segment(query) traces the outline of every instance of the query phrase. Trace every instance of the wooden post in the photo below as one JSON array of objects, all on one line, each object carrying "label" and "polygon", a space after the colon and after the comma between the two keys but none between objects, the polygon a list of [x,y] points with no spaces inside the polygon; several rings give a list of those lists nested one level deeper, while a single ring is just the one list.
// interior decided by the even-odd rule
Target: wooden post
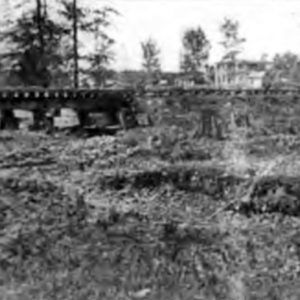
[{"label": "wooden post", "polygon": [[212,135],[213,114],[211,109],[203,109],[201,113],[202,113],[202,135],[207,137],[211,137]]},{"label": "wooden post", "polygon": [[33,115],[33,128],[34,130],[38,130],[42,128],[44,124],[43,125],[45,117],[44,114],[44,112],[38,109],[36,109],[32,111]]},{"label": "wooden post", "polygon": [[45,128],[47,133],[51,133],[53,132],[55,127],[54,124],[54,120],[55,116],[59,115],[60,110],[56,108],[51,108],[45,115]]},{"label": "wooden post", "polygon": [[9,109],[5,109],[0,111],[0,129],[9,129],[11,130],[18,129],[18,122],[17,118],[15,118],[13,111],[14,110]]},{"label": "wooden post", "polygon": [[222,140],[224,137],[224,127],[226,125],[222,123],[224,123],[223,119],[219,116],[218,115],[214,115],[214,119],[215,133],[216,137],[218,140]]},{"label": "wooden post", "polygon": [[0,130],[2,130],[6,127],[4,126],[5,124],[4,123],[3,112],[4,111],[0,110]]},{"label": "wooden post", "polygon": [[122,109],[118,112],[117,116],[118,114],[118,119],[120,126],[121,124],[122,129],[126,130],[128,129],[127,126],[126,117],[126,113],[124,109]]},{"label": "wooden post", "polygon": [[82,110],[78,110],[77,113],[79,121],[79,125],[80,127],[84,127],[88,125],[88,113],[86,111]]}]

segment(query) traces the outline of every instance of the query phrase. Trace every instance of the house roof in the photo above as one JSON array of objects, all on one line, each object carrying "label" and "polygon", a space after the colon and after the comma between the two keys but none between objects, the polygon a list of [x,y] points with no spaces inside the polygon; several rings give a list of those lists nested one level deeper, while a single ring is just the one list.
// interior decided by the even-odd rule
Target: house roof
[{"label": "house roof", "polygon": [[267,66],[271,64],[271,62],[258,60],[247,60],[243,59],[245,60],[229,61],[221,61],[217,63],[216,62],[216,66],[229,65],[235,65],[237,63],[239,65],[246,65],[255,67],[263,67]]}]

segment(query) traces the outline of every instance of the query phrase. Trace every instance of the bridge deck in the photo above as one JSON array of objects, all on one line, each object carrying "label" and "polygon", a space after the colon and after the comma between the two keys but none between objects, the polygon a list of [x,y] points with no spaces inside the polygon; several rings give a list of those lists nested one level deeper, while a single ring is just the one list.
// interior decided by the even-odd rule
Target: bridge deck
[{"label": "bridge deck", "polygon": [[63,89],[59,90],[57,89],[53,90],[33,89],[2,89],[0,92],[0,109],[12,109],[16,108],[32,110],[37,109],[47,109],[55,107],[59,108],[62,107],[78,108],[90,110],[94,108],[99,109],[115,109],[121,106],[127,106],[134,98],[134,91],[128,89],[112,90],[93,90],[87,89],[81,90]]}]

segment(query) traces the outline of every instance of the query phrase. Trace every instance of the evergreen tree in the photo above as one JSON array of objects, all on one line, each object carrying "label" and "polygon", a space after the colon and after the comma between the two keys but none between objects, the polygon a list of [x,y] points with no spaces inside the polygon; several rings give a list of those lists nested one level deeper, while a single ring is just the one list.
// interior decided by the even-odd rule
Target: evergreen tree
[{"label": "evergreen tree", "polygon": [[[51,70],[55,69],[55,66],[60,63],[60,58],[57,52],[59,47],[60,41],[64,33],[64,29],[48,17],[46,6],[46,1],[42,2],[37,0],[35,8],[30,7],[26,12],[26,10],[15,20],[11,21],[11,25],[1,33],[1,39],[7,46],[7,51],[1,57],[3,64],[4,60],[8,69],[10,69],[10,78],[16,78],[16,84],[27,86],[40,86],[47,87],[51,84],[52,76]],[[18,6],[19,11],[24,7]]]}]

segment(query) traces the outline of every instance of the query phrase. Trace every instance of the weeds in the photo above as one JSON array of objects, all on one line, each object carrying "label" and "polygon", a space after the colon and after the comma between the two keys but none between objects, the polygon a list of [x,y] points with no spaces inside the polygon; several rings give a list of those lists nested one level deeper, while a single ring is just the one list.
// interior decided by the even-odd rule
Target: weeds
[{"label": "weeds", "polygon": [[[267,160],[254,160],[247,148],[252,141],[247,132],[237,127],[227,141],[214,141],[190,134],[176,126],[162,126],[158,128],[139,129],[113,137],[92,138],[85,141],[70,138],[32,136],[20,139],[14,137],[5,141],[7,149],[13,149],[20,143],[21,151],[13,151],[9,155],[2,153],[0,159],[9,172],[0,174],[0,264],[0,292],[2,299],[92,299],[250,299],[292,299],[300,294],[297,285],[300,273],[299,239],[297,235],[299,224],[296,213],[299,209],[297,174],[289,175],[295,169],[297,157],[287,152],[271,163]],[[292,151],[297,139],[291,139],[283,143]],[[33,160],[35,155],[40,163],[34,167],[23,164]],[[54,158],[52,165],[42,163],[50,158]],[[279,177],[279,171],[286,172]]]}]

